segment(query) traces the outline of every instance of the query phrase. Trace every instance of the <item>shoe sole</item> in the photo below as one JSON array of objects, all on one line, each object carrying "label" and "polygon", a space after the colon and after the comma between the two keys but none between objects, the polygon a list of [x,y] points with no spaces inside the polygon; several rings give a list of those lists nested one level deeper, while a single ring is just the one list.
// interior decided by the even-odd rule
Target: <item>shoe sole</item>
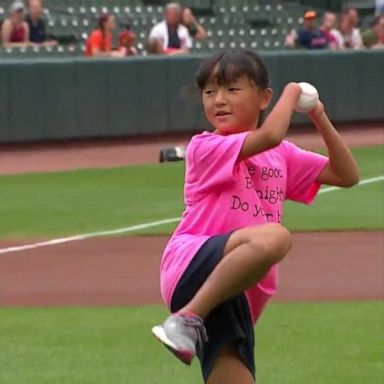
[{"label": "shoe sole", "polygon": [[152,332],[157,339],[182,362],[187,365],[191,365],[191,363],[194,357],[194,353],[188,350],[182,350],[178,349],[174,343],[168,338],[163,327],[161,326],[156,326],[152,328]]}]

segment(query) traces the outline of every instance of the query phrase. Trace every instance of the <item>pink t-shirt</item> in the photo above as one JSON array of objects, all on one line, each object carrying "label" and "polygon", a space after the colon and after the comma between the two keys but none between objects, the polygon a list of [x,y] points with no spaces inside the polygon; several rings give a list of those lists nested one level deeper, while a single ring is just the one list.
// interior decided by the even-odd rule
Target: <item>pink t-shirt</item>
[{"label": "pink t-shirt", "polygon": [[[244,140],[249,132],[245,132],[224,136],[209,132],[204,132],[193,137],[187,148],[186,157],[186,170],[184,192],[185,209],[181,221],[169,241],[164,252],[161,263],[161,293],[166,305],[170,307],[172,296],[178,282],[191,261],[205,241],[214,235],[222,234],[244,227],[268,223],[278,223],[282,221],[284,200],[288,199],[304,203],[312,203],[320,187],[316,180],[328,161],[327,157],[300,149],[290,142],[284,141],[277,147],[244,160],[238,159]],[[268,299],[276,291],[277,279],[277,268],[275,265],[260,282],[245,292],[254,323],[256,321]]]}]

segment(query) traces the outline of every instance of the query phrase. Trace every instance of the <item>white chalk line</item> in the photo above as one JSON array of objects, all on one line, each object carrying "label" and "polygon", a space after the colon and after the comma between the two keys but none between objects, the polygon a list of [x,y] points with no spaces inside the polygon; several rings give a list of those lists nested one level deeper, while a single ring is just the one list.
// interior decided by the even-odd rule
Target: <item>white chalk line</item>
[{"label": "white chalk line", "polygon": [[[181,219],[178,217],[176,218],[170,218],[136,225],[110,230],[86,233],[68,237],[54,239],[46,241],[23,245],[0,248],[0,254],[10,253],[32,249],[65,243],[79,241],[91,238],[98,237],[121,234],[134,232],[140,230],[177,222]],[[384,176],[375,177],[366,179],[359,182],[358,186],[369,184],[384,180]],[[327,187],[320,190],[318,194],[326,193],[342,189],[338,187]]]},{"label": "white chalk line", "polygon": [[[380,176],[379,176],[362,180],[361,180],[357,186],[361,186],[367,184],[369,184],[384,180],[384,175]],[[325,193],[337,190],[341,190],[344,188],[336,187],[325,187],[327,188],[322,188],[319,192],[319,194],[324,193]]]},{"label": "white chalk line", "polygon": [[83,234],[67,237],[54,239],[46,241],[29,244],[18,246],[9,247],[0,249],[0,254],[10,253],[20,251],[38,248],[53,245],[83,240],[89,238],[98,237],[128,233],[140,230],[163,225],[176,222],[180,220],[180,218],[171,218],[147,223],[111,230],[102,231]]}]

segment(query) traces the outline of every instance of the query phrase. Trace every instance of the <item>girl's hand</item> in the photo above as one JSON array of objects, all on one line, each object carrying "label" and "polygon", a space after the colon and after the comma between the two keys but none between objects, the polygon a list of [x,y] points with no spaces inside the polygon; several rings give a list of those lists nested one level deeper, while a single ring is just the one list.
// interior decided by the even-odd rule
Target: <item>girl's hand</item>
[{"label": "girl's hand", "polygon": [[322,116],[325,112],[324,106],[322,102],[319,100],[316,107],[308,113],[308,116],[313,120]]},{"label": "girl's hand", "polygon": [[280,98],[285,100],[284,103],[289,103],[291,104],[292,112],[294,111],[297,104],[297,101],[302,91],[298,83],[294,82],[290,82],[285,86],[282,94]]},{"label": "girl's hand", "polygon": [[183,22],[187,24],[190,24],[195,22],[196,21],[194,16],[190,8],[185,8],[183,12]]}]

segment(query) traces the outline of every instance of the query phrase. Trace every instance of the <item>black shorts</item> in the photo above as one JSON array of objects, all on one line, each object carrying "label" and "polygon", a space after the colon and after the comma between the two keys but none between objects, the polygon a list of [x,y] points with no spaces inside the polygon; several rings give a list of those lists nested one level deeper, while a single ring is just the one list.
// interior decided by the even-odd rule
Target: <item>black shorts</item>
[{"label": "black shorts", "polygon": [[[226,345],[234,345],[241,360],[255,378],[254,345],[254,330],[248,303],[244,293],[242,293],[226,301],[214,309],[207,317],[204,321],[208,336],[208,342],[204,344],[203,350],[198,354],[204,379],[206,382],[214,366],[221,348]],[[174,292],[171,303],[171,308],[172,312],[176,312],[187,304],[193,297],[220,261],[222,259],[224,248],[231,233],[213,236],[204,243],[187,268],[179,282]]]}]

